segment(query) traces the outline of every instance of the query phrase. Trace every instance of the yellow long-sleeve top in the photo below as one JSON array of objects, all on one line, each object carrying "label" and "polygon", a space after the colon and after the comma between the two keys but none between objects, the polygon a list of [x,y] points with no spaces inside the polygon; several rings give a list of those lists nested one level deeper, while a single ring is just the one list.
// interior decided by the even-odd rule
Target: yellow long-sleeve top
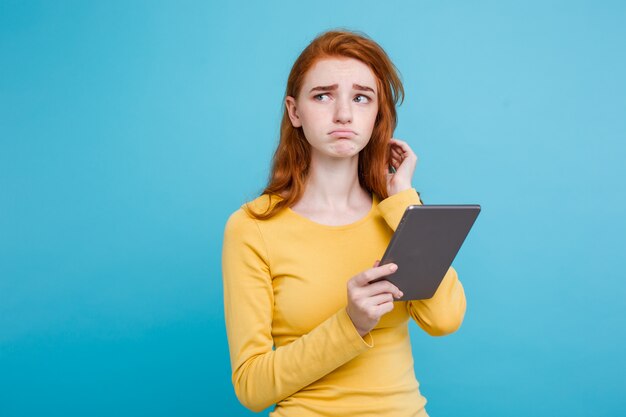
[{"label": "yellow long-sleeve top", "polygon": [[[375,328],[361,338],[347,313],[347,281],[355,275],[373,266],[374,261],[381,258],[407,206],[421,203],[415,189],[408,189],[380,201],[374,194],[371,210],[365,217],[351,224],[338,226],[321,225],[287,208],[268,220],[259,221],[246,214],[242,207],[231,215],[225,227],[222,259],[225,317],[235,393],[242,404],[255,412],[276,404],[269,417],[348,416],[427,416],[425,409],[426,400],[420,393],[415,375],[408,325],[409,317],[429,334],[435,336],[448,334],[459,328],[465,314],[466,302],[463,287],[451,266],[434,296],[428,300],[395,302],[393,310],[383,316]],[[268,195],[263,195],[250,203],[258,211],[264,211],[269,203]],[[272,205],[278,197],[272,197]]]}]

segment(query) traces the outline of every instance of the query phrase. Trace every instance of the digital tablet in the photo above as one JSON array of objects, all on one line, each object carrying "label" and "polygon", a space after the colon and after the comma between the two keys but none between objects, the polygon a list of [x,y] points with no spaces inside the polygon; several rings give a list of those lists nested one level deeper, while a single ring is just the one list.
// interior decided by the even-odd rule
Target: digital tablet
[{"label": "digital tablet", "polygon": [[410,205],[406,210],[381,260],[379,265],[394,263],[398,266],[398,270],[390,275],[371,281],[371,283],[386,279],[398,287],[403,293],[403,297],[394,301],[401,301],[427,299],[433,296],[452,263],[476,219],[481,209],[479,205]]}]

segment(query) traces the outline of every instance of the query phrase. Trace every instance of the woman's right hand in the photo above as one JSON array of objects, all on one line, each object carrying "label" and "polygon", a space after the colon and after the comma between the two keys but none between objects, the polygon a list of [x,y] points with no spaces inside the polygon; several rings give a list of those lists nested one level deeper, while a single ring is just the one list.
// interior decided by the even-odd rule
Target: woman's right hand
[{"label": "woman's right hand", "polygon": [[394,273],[397,269],[397,265],[391,263],[378,267],[379,261],[376,261],[373,268],[366,270],[351,278],[347,284],[348,300],[348,304],[346,308],[348,314],[358,332],[362,337],[375,327],[383,315],[394,309],[394,297],[398,298],[402,297],[402,292],[393,284],[387,280],[383,280],[370,284],[368,283],[377,278],[386,276]]}]

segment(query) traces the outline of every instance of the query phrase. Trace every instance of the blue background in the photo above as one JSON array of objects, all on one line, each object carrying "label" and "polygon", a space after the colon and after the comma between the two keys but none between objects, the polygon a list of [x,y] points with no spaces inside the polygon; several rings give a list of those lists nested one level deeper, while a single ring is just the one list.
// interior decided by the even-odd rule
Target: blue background
[{"label": "blue background", "polygon": [[413,182],[426,203],[479,203],[484,209],[454,264],[465,287],[469,305],[462,329],[446,338],[432,338],[410,322],[416,373],[431,416],[616,416],[624,414],[626,284],[624,275],[626,115],[626,3],[617,1],[403,1],[384,5],[378,1],[254,2],[28,2],[0,1],[0,416],[159,416],[254,415],[238,403],[232,387],[223,312],[220,260],[223,226],[230,213],[263,190],[277,138],[286,78],[296,56],[319,32],[337,27],[364,31],[384,47],[401,72],[406,92],[395,136],[409,142],[420,158]]}]

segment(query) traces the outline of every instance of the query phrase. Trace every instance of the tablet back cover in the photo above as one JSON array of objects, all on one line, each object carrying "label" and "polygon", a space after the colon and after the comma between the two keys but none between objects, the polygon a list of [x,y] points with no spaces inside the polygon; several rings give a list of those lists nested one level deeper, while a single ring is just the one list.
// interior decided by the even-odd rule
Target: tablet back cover
[{"label": "tablet back cover", "polygon": [[380,265],[392,263],[398,264],[398,270],[393,274],[383,277],[393,283],[404,293],[403,297],[396,301],[427,299],[433,296],[452,263],[478,215],[480,211],[480,205],[412,205],[407,208],[381,260]]}]

